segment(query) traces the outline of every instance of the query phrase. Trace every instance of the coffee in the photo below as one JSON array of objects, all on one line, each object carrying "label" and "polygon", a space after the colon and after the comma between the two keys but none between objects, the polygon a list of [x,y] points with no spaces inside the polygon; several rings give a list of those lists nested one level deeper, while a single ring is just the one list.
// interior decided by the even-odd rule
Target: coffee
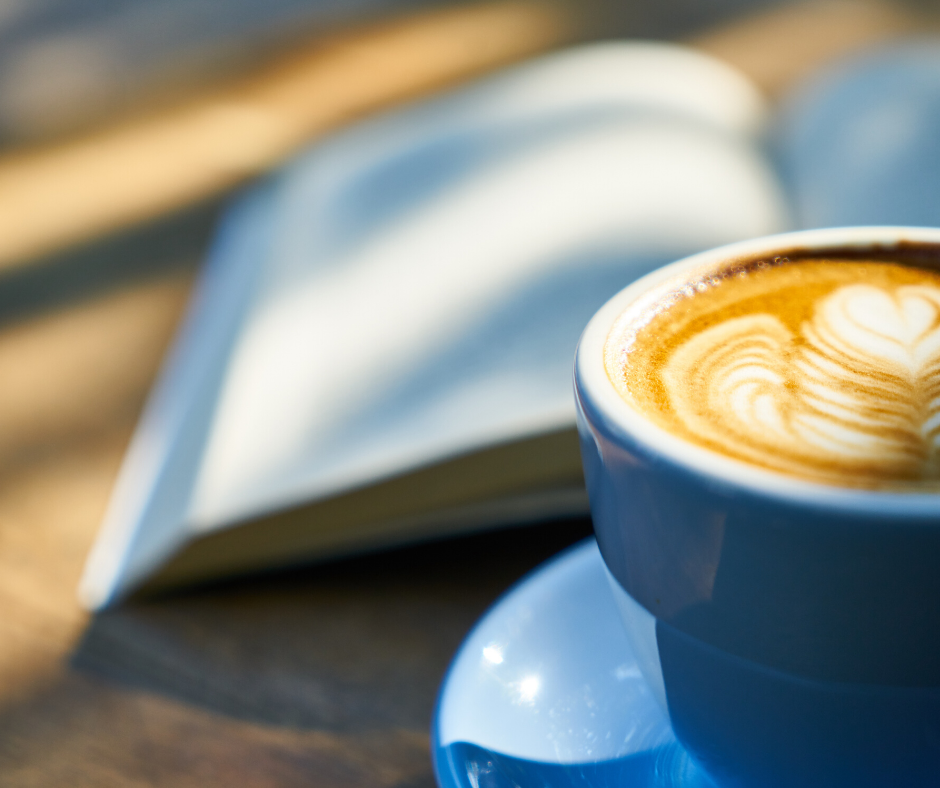
[{"label": "coffee", "polygon": [[892,249],[809,251],[791,250],[758,259],[727,261],[666,284],[632,306],[617,320],[605,343],[605,368],[610,379],[626,403],[670,433],[730,457],[801,478],[842,486],[882,489],[940,490],[940,249],[909,245]]}]

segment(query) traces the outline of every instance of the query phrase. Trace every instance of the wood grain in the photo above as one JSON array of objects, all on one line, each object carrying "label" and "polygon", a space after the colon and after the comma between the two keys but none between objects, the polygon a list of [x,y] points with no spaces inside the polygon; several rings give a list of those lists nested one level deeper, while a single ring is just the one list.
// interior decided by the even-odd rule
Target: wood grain
[{"label": "wood grain", "polygon": [[[447,662],[469,627],[502,590],[542,560],[587,532],[586,521],[547,525],[419,547],[125,605],[89,620],[76,603],[75,587],[137,414],[180,314],[211,225],[211,212],[191,226],[170,221],[69,250],[0,276],[0,783],[4,786],[379,786],[432,787],[427,732],[434,696]],[[0,160],[0,267],[105,231],[235,183],[342,118],[558,41],[555,17],[532,17],[525,5],[498,3],[414,21],[306,55],[212,103],[107,132],[65,145]],[[703,47],[744,67],[769,90],[781,91],[849,39],[863,47],[883,34],[876,23],[857,34],[856,3],[844,2],[825,14],[801,4],[788,15],[754,17],[698,39]],[[826,27],[812,46],[790,47],[810,18]],[[174,151],[179,144],[189,151],[169,166],[159,157],[137,160],[142,150]],[[116,179],[101,183],[100,157],[111,157]],[[280,106],[294,131],[271,130]],[[348,75],[356,74],[362,93],[345,95]],[[238,127],[236,134],[216,149],[220,130]]]},{"label": "wood grain", "polygon": [[765,11],[748,15],[716,29],[700,32],[688,43],[737,67],[772,97],[777,97],[828,64],[864,51],[904,34],[936,27],[936,23],[902,4],[872,0],[811,0],[802,2],[783,4]]},{"label": "wood grain", "polygon": [[85,621],[73,596],[83,560],[100,518],[137,413],[186,298],[190,276],[179,275],[115,293],[0,330],[0,578],[0,700],[29,682],[31,675],[59,662]]},{"label": "wood grain", "polygon": [[572,33],[572,25],[558,3],[499,0],[431,11],[312,43],[308,48],[290,52],[257,73],[188,100],[185,104],[71,140],[0,156],[0,268],[23,263],[33,257],[157,215],[226,190],[278,164],[308,140],[368,111],[424,93],[565,41]]},{"label": "wood grain", "polygon": [[[421,566],[438,567],[440,555],[421,558],[403,588],[394,576],[371,586],[357,569],[328,579],[305,577],[273,594],[264,581],[232,595],[163,601],[89,620],[76,603],[75,588],[138,412],[183,308],[192,278],[191,263],[204,252],[212,210],[193,225],[171,219],[55,252],[77,240],[91,238],[227,188],[279,160],[307,138],[370,108],[411,96],[548,45],[561,31],[552,5],[501,2],[431,12],[293,53],[265,72],[176,110],[56,146],[10,155],[0,161],[0,292],[0,779],[3,786],[88,785],[327,785],[398,786],[431,784],[427,731],[434,694],[447,660],[468,626],[502,587],[548,552],[474,583],[458,571],[446,591],[421,576]],[[10,269],[28,257],[27,268]]]},{"label": "wood grain", "polygon": [[527,529],[406,550],[225,585],[174,597],[134,602],[90,619],[78,606],[74,589],[139,409],[185,303],[192,277],[188,268],[170,265],[168,273],[153,273],[0,328],[0,640],[0,784],[7,786],[203,786],[211,784],[261,786],[432,786],[427,733],[436,690],[451,655],[474,620],[511,582],[565,545],[590,532],[586,521]]}]

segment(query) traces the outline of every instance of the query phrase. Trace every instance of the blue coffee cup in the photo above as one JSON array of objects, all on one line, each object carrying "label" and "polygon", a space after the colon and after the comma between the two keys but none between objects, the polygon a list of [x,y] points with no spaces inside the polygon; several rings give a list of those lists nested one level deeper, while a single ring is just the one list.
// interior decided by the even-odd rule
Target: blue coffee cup
[{"label": "blue coffee cup", "polygon": [[595,531],[621,613],[647,679],[668,712],[677,737],[720,784],[752,786],[940,786],[940,493],[889,492],[821,484],[761,468],[690,442],[664,430],[621,398],[605,371],[604,346],[615,321],[629,309],[644,308],[724,261],[785,254],[787,250],[886,250],[909,243],[940,245],[940,230],[884,227],[816,230],[757,239],[700,254],[651,273],[617,294],[595,315],[582,336],[575,361],[575,388],[583,462]]}]

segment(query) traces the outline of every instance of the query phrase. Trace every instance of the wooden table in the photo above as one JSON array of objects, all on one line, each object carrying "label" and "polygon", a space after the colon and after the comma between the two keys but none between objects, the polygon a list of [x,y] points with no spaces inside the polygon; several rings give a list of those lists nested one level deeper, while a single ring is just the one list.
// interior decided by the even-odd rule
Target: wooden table
[{"label": "wooden table", "polygon": [[[8,223],[0,240],[0,539],[0,783],[5,786],[433,786],[427,736],[435,694],[449,659],[472,624],[505,588],[544,559],[589,533],[588,521],[549,524],[400,550],[128,604],[90,619],[76,604],[75,587],[134,422],[182,310],[218,210],[218,195],[261,164],[268,166],[290,150],[287,132],[237,174],[197,173],[181,186],[154,178],[129,206],[122,201],[126,180],[85,210],[83,225],[66,208],[49,206],[47,235],[40,232],[42,215]],[[743,67],[772,93],[828,57],[864,44],[912,23],[903,8],[846,1],[779,8],[698,36],[697,44]],[[16,183],[41,186],[59,156],[77,150],[67,145],[0,159],[0,215],[17,194]],[[447,57],[441,72],[448,80],[565,39],[550,23],[531,42],[455,66]],[[353,108],[436,84],[411,72],[385,93]],[[100,139],[127,141],[126,128],[75,144],[100,156],[112,155]],[[74,190],[82,185],[80,167],[65,172]],[[122,209],[108,214],[108,199]],[[347,100],[336,117],[351,111]]]}]

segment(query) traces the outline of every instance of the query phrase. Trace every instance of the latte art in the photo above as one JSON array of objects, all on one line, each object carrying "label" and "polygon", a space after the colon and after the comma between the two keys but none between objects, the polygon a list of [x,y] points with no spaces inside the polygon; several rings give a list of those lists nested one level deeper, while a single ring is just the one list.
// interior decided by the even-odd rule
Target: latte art
[{"label": "latte art", "polygon": [[[625,398],[670,431],[732,457],[805,478],[851,486],[886,487],[913,485],[940,486],[940,278],[935,272],[891,264],[803,261],[749,274],[746,282],[720,279],[718,285],[668,307],[635,334],[632,346],[618,354],[608,352],[608,373]],[[623,336],[610,336],[614,346]]]},{"label": "latte art", "polygon": [[866,285],[849,285],[838,290],[819,304],[816,313],[796,337],[773,315],[754,315],[730,320],[700,334],[677,349],[663,373],[666,390],[677,415],[693,433],[735,454],[759,460],[771,452],[781,454],[775,464],[797,471],[804,464],[840,467],[858,466],[858,471],[886,476],[917,477],[933,470],[940,432],[940,288],[910,286],[891,293]]}]

